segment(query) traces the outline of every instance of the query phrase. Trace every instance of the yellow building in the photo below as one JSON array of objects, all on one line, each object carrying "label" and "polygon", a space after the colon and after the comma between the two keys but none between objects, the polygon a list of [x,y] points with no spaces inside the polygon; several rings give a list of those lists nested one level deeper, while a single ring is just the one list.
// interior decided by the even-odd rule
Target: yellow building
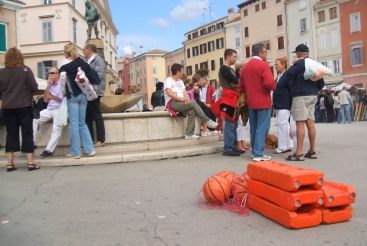
[{"label": "yellow building", "polygon": [[139,89],[139,94],[143,94],[143,104],[150,105],[151,94],[155,91],[155,86],[157,82],[162,81],[162,82],[166,79],[165,60],[164,55],[170,52],[166,51],[157,49],[152,50],[147,52],[142,52],[142,54],[132,58],[129,60],[130,66],[130,87],[133,85],[137,85]]},{"label": "yellow building", "polygon": [[181,65],[185,67],[185,65],[184,61],[185,57],[184,49],[183,47],[178,49],[177,49],[169,53],[168,53],[164,56],[165,60],[166,70],[166,77],[170,77],[171,75],[171,66],[175,63],[181,64]]},{"label": "yellow building", "polygon": [[[86,9],[85,5],[85,1],[55,0],[46,0],[42,1],[36,0],[27,0],[25,7],[20,10],[19,24],[20,32],[20,47],[25,59],[25,63],[31,68],[37,78],[47,79],[49,69],[54,66],[60,67],[63,59],[65,59],[63,52],[63,48],[66,43],[71,41],[77,46],[79,55],[83,57],[82,49],[87,39],[87,24],[84,18]],[[102,41],[104,46],[104,54],[107,67],[106,85],[109,86],[108,91],[106,87],[106,95],[110,95],[110,92],[115,90],[118,79],[116,60],[117,56],[117,45],[116,38],[118,31],[112,21],[108,0],[90,0],[93,6],[100,11],[101,17],[97,24],[98,25],[99,37]],[[92,35],[92,39],[96,37],[93,30]]]}]

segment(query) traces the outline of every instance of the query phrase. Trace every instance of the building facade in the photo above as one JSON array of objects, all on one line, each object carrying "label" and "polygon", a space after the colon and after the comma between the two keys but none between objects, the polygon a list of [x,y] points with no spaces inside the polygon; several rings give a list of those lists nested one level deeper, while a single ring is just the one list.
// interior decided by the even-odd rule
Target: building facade
[{"label": "building facade", "polygon": [[219,68],[224,62],[223,58],[225,47],[225,40],[224,25],[228,18],[226,17],[221,18],[201,26],[186,33],[185,34],[185,41],[183,42],[184,46],[185,56],[186,74],[190,76],[194,75],[196,70],[201,68],[205,68],[209,70],[208,77],[209,75],[210,83],[214,86],[216,86],[216,82],[218,79],[218,74]]},{"label": "building facade", "polygon": [[339,0],[320,0],[315,3],[314,7],[315,15],[315,26],[317,45],[317,61],[330,68],[332,72],[332,76],[325,76],[324,79],[326,84],[337,84],[343,82],[342,59],[341,32],[340,31],[340,21]]},{"label": "building facade", "polygon": [[358,86],[358,87],[367,88],[367,32],[367,1],[355,0],[341,0],[339,7],[340,9],[341,35],[343,66],[344,82]]},{"label": "building facade", "polygon": [[164,81],[166,77],[166,64],[164,56],[170,52],[158,49],[154,49],[144,53],[142,49],[141,54],[133,58],[129,59],[130,67],[130,87],[134,85],[138,86],[139,90],[139,94],[143,94],[143,104],[150,105],[151,94],[155,91],[155,87],[156,83],[160,81]]},{"label": "building facade", "polygon": [[8,49],[14,46],[20,48],[19,38],[20,36],[19,32],[20,16],[20,9],[24,7],[25,3],[21,1],[9,0],[0,1],[0,69],[4,64],[5,54]]},{"label": "building facade", "polygon": [[249,0],[238,5],[241,15],[241,24],[242,28],[241,32],[243,40],[242,49],[242,55],[244,59],[248,59],[252,57],[251,50],[252,45],[261,42],[267,43],[268,54],[267,61],[269,63],[272,73],[275,73],[273,66],[277,58],[283,57],[287,56],[287,45],[286,24],[284,0]]},{"label": "building facade", "polygon": [[[25,62],[34,72],[36,76],[43,79],[47,79],[49,69],[54,66],[59,67],[64,59],[63,48],[67,42],[73,42],[77,47],[79,55],[84,58],[82,51],[84,45],[87,40],[87,24],[84,18],[86,9],[85,5],[85,1],[67,0],[26,0],[26,7],[20,11],[20,46],[25,58]],[[104,49],[104,54],[107,68],[106,85],[106,95],[109,95],[115,88],[118,78],[116,61],[117,53],[116,37],[118,32],[112,21],[112,17],[107,0],[90,0],[93,6],[100,11],[101,17],[97,24],[99,32],[99,38],[103,41]],[[91,38],[95,38],[94,31]]]},{"label": "building facade", "polygon": [[241,60],[243,58],[242,53],[242,45],[241,24],[241,17],[239,12],[235,13],[233,8],[228,9],[228,20],[224,25],[226,31],[225,32],[225,49],[230,48],[236,50],[237,54],[238,60]]},{"label": "building facade", "polygon": [[[184,49],[183,47],[178,49],[177,49],[169,53],[168,53],[164,56],[165,60],[166,73],[166,77],[172,76],[171,75],[171,69],[170,69],[173,64],[176,63],[180,64],[185,67],[185,60],[184,62],[185,56]],[[163,82],[165,81],[160,81]]]}]

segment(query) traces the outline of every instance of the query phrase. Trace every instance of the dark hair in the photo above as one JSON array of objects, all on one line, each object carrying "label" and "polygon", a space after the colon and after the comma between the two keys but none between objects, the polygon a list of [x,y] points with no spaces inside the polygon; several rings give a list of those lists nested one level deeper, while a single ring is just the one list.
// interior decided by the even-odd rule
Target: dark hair
[{"label": "dark hair", "polygon": [[86,43],[85,48],[89,49],[93,52],[96,53],[97,52],[97,48],[95,44],[91,43]]},{"label": "dark hair", "polygon": [[115,91],[115,95],[122,95],[124,93],[124,89],[120,88],[117,88]]},{"label": "dark hair", "polygon": [[177,73],[177,72],[181,71],[181,70],[183,67],[181,64],[175,63],[171,66],[171,71],[172,75],[176,75]]},{"label": "dark hair", "polygon": [[266,43],[260,42],[261,43],[257,43],[253,45],[252,46],[252,56],[258,56],[258,53],[262,51],[265,47],[266,49]]},{"label": "dark hair", "polygon": [[156,90],[162,90],[163,86],[164,88],[164,83],[162,82],[157,82],[156,85]]},{"label": "dark hair", "polygon": [[233,49],[226,49],[224,53],[224,58],[226,61],[227,57],[228,56],[232,56],[233,53],[236,53],[237,55],[237,51]]}]

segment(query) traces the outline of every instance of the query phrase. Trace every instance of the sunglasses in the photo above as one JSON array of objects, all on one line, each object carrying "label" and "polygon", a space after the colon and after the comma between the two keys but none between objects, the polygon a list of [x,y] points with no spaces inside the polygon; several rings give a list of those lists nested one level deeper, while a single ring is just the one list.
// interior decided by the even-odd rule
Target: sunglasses
[{"label": "sunglasses", "polygon": [[56,72],[49,72],[49,76],[50,75],[58,74]]}]

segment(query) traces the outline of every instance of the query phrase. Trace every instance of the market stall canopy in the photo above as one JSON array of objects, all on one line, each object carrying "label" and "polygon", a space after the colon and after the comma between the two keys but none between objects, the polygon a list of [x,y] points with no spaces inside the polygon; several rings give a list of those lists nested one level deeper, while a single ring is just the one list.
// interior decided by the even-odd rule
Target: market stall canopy
[{"label": "market stall canopy", "polygon": [[338,85],[336,85],[330,88],[332,90],[342,90],[344,86],[345,87],[348,89],[351,88],[352,85],[346,83],[342,83]]},{"label": "market stall canopy", "polygon": [[43,79],[35,77],[36,81],[38,85],[38,90],[45,90],[47,87],[47,81]]}]

